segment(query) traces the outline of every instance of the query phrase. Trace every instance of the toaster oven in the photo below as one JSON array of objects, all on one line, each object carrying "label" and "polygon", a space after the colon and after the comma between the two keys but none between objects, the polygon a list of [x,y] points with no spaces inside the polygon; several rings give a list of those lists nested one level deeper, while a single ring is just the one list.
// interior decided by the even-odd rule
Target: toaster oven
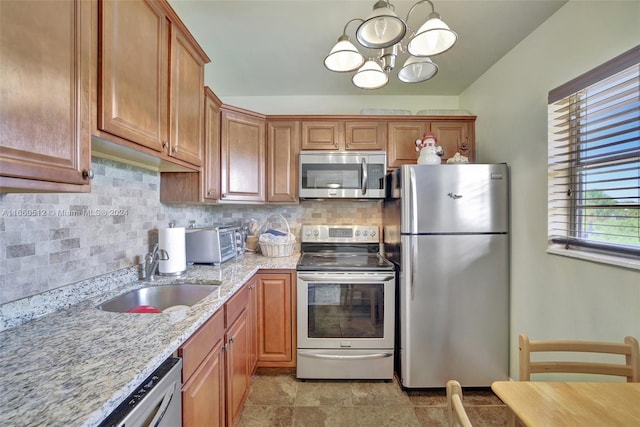
[{"label": "toaster oven", "polygon": [[238,253],[237,247],[236,235],[239,230],[237,227],[221,227],[216,227],[193,228],[185,230],[186,262],[190,264],[198,263],[207,264],[220,264],[236,257]]}]

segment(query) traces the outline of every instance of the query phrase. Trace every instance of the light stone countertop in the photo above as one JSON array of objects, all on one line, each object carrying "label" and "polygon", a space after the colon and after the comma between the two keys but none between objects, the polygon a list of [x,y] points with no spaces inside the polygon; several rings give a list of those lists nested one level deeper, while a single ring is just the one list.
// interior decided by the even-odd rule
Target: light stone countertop
[{"label": "light stone countertop", "polygon": [[154,284],[158,285],[171,283],[175,278],[159,278],[154,282],[134,281],[119,288],[0,333],[0,426],[96,426],[132,392],[165,360],[169,357],[249,279],[260,269],[295,269],[299,254],[281,258],[269,258],[248,253],[237,260],[228,262],[219,267],[201,265],[188,267],[186,279],[221,280],[220,293],[215,292],[187,310],[158,314],[133,314],[104,312],[94,307],[126,291]]}]

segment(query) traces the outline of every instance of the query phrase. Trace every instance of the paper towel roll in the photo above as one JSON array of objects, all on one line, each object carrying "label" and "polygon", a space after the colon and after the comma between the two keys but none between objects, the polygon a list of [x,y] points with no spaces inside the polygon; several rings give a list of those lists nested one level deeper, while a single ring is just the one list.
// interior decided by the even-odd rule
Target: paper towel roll
[{"label": "paper towel roll", "polygon": [[158,249],[164,249],[167,253],[170,259],[159,261],[159,275],[180,275],[186,271],[185,229],[184,227],[159,228],[158,243]]}]

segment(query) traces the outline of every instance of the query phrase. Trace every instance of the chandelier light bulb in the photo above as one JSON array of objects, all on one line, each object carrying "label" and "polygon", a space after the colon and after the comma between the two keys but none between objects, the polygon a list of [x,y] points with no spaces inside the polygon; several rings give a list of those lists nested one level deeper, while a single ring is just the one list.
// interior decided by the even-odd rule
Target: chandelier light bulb
[{"label": "chandelier light bulb", "polygon": [[384,18],[377,18],[374,27],[376,35],[379,39],[383,39],[385,35],[387,28],[387,24]]}]

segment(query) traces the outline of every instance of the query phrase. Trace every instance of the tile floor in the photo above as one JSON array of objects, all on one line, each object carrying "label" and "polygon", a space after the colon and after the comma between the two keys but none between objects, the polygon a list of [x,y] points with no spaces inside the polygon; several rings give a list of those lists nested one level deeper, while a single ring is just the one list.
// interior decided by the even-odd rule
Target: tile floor
[{"label": "tile floor", "polygon": [[[290,374],[255,376],[239,423],[239,427],[269,426],[298,426],[303,427],[328,426],[447,426],[447,418],[446,395],[444,389],[423,391],[403,391],[396,381],[344,381],[314,380],[300,381]],[[506,406],[488,389],[463,389],[465,407],[473,426],[506,426]]]}]

